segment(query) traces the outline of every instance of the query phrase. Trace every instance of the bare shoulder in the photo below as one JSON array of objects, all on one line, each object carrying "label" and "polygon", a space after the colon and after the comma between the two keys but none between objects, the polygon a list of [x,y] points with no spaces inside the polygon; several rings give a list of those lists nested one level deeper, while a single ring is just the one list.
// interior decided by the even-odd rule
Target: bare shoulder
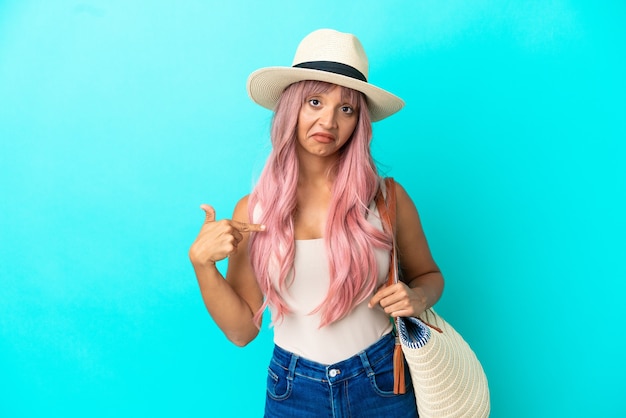
[{"label": "bare shoulder", "polygon": [[238,201],[234,209],[233,214],[233,220],[236,220],[240,222],[244,222],[249,223],[249,211],[248,213],[249,197],[251,195],[245,195]]},{"label": "bare shoulder", "polygon": [[397,209],[397,215],[400,221],[407,216],[416,217],[419,221],[419,216],[415,205],[413,200],[403,186],[399,183],[395,182],[396,201]]},{"label": "bare shoulder", "polygon": [[435,263],[432,257],[417,209],[412,199],[401,184],[396,183],[396,202],[397,200],[396,233],[400,263],[406,279],[409,281],[413,278],[432,272],[438,272],[438,268]]}]

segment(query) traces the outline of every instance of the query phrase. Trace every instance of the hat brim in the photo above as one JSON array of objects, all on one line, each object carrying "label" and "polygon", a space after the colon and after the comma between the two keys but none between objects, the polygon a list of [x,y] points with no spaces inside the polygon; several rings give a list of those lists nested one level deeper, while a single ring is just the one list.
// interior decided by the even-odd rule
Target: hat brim
[{"label": "hat brim", "polygon": [[247,84],[248,94],[254,102],[270,110],[274,110],[280,96],[286,87],[296,82],[307,80],[316,80],[335,84],[350,88],[364,93],[367,100],[372,122],[381,120],[399,111],[404,105],[404,101],[398,97],[384,90],[365,82],[349,77],[329,72],[311,69],[287,67],[268,67],[257,70],[249,76]]}]

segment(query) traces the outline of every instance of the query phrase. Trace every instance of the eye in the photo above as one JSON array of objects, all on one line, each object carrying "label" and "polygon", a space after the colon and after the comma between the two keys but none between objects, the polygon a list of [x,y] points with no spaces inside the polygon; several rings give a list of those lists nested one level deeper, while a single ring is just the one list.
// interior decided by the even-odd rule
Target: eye
[{"label": "eye", "polygon": [[344,113],[349,114],[353,114],[354,112],[354,108],[351,106],[345,105],[341,107],[341,111]]},{"label": "eye", "polygon": [[320,106],[321,104],[320,100],[319,100],[315,98],[311,98],[313,99],[309,99],[309,101],[308,101],[311,106],[316,107]]}]

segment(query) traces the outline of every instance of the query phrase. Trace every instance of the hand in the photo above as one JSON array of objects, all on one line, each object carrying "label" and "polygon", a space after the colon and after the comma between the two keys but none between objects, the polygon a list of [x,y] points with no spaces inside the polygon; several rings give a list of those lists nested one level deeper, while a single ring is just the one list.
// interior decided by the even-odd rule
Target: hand
[{"label": "hand", "polygon": [[411,316],[416,317],[423,313],[427,308],[427,298],[423,289],[419,287],[411,288],[402,282],[388,286],[381,287],[369,301],[368,306],[371,308],[378,304],[383,308],[386,313],[393,317],[407,317]]},{"label": "hand", "polygon": [[204,223],[196,239],[189,250],[189,256],[191,261],[194,266],[200,266],[212,264],[236,253],[238,245],[243,239],[243,234],[250,232],[261,232],[266,230],[264,225],[246,223],[224,219],[217,222],[215,211],[211,206],[204,204],[200,207],[205,211],[206,215]]}]

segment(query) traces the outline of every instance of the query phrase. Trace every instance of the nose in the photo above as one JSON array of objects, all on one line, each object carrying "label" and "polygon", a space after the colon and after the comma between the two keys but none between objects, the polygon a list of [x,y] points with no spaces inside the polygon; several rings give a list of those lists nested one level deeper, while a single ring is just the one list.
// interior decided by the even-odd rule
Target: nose
[{"label": "nose", "polygon": [[334,106],[325,106],[322,110],[320,115],[319,122],[322,127],[326,129],[332,129],[337,127],[336,111]]}]

